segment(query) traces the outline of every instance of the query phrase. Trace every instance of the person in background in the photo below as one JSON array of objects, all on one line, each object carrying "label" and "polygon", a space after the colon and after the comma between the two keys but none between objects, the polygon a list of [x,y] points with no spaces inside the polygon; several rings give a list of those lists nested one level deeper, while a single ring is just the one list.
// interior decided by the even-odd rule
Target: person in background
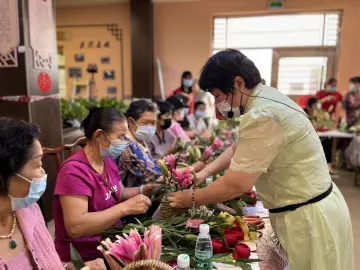
[{"label": "person in background", "polygon": [[337,90],[337,79],[333,78],[330,78],[325,84],[325,89],[321,90],[316,93],[316,98],[318,98],[319,102],[321,105],[321,109],[328,112],[329,114],[333,116],[338,105],[342,100],[342,96]]},{"label": "person in background", "polygon": [[217,121],[215,117],[214,97],[208,92],[205,91],[201,89],[200,88],[196,95],[195,101],[198,102],[202,102],[205,104],[206,110],[205,108],[204,120],[206,123],[209,129],[211,129],[215,124],[216,126]]},{"label": "person in background", "polygon": [[[333,147],[331,138],[320,138],[323,149],[328,166],[330,174],[335,176],[335,172],[332,168],[332,147]],[[307,102],[307,106],[304,110],[307,114],[314,125],[316,126],[316,112],[321,109],[321,105],[316,97],[310,97]]]},{"label": "person in background", "polygon": [[181,96],[171,96],[173,97],[169,97],[166,101],[173,106],[172,119],[172,123],[169,129],[175,136],[176,137],[180,137],[183,141],[188,142],[195,136],[195,132],[190,130],[186,132],[181,125],[180,122],[183,122],[185,118],[185,114],[184,109],[186,107],[183,102]]},{"label": "person in background", "polygon": [[205,116],[206,106],[204,102],[198,101],[195,105],[195,113],[187,116],[190,125],[190,129],[196,133],[198,135],[203,136],[207,135],[209,138],[209,134],[207,125],[205,121],[204,120]]},{"label": "person in background", "polygon": [[344,107],[346,112],[346,116],[347,126],[349,128],[353,126],[359,122],[360,118],[360,77],[354,77],[349,80],[349,92],[345,95],[344,102]]},{"label": "person in background", "polygon": [[156,131],[155,135],[151,138],[148,144],[151,154],[155,160],[160,159],[169,154],[175,153],[176,149],[176,137],[169,129],[172,123],[172,112],[173,108],[172,105],[166,102],[159,101],[157,102],[158,110],[157,114]]},{"label": "person in background", "polygon": [[266,85],[266,80],[263,78],[262,77],[261,82],[263,85]]},{"label": "person in background", "polygon": [[117,162],[119,167],[120,177],[122,182],[125,187],[138,187],[152,180],[155,180],[161,176],[161,171],[153,157],[147,144],[155,134],[156,130],[156,121],[157,123],[156,111],[152,103],[146,100],[138,100],[131,103],[126,113],[128,128],[129,128],[125,140],[129,142],[126,146],[123,153],[119,157]]},{"label": "person in background", "polygon": [[97,249],[102,232],[113,225],[120,225],[122,217],[146,213],[151,203],[150,199],[145,196],[157,186],[152,184],[131,188],[124,188],[119,177],[119,171],[114,159],[121,155],[127,143],[124,138],[128,131],[126,119],[114,108],[92,108],[82,123],[82,128],[88,141],[84,149],[74,154],[63,163],[57,175],[54,194],[53,209],[55,228],[55,246],[62,262],[70,262],[70,242],[74,246],[84,260],[92,260],[103,256]]},{"label": "person in background", "polygon": [[170,93],[169,97],[174,96],[180,95],[185,97],[186,101],[186,105],[188,106],[189,110],[187,114],[185,115],[190,114],[194,112],[195,100],[195,98],[193,88],[194,82],[192,74],[190,71],[185,71],[182,73],[181,80],[181,86]]},{"label": "person in background", "polygon": [[[73,264],[63,265],[55,249],[54,243],[49,232],[37,202],[41,197],[45,191],[47,184],[47,177],[46,173],[42,167],[42,160],[43,154],[42,147],[38,139],[40,132],[39,126],[33,123],[29,123],[9,118],[0,118],[0,234],[0,269],[17,269],[22,270],[45,269],[75,269]],[[103,260],[99,259],[93,262],[85,263],[92,269],[106,270]]]}]

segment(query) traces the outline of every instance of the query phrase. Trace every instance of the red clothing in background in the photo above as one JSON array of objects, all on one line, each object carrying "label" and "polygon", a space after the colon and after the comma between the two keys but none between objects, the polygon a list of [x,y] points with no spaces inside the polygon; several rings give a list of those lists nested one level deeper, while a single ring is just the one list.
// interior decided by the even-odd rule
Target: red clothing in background
[{"label": "red clothing in background", "polygon": [[333,100],[324,102],[322,104],[322,108],[324,111],[328,111],[331,115],[332,114],[335,112],[336,106],[339,102],[341,102],[343,97],[342,96],[339,92],[335,91],[336,92],[331,92],[323,90],[321,90],[316,93],[316,98],[319,100],[329,96],[333,96],[334,98]]},{"label": "red clothing in background", "polygon": [[179,88],[175,90],[170,93],[169,97],[177,95],[182,95],[188,98],[189,100],[189,104],[188,102],[189,108],[189,114],[195,113],[194,112],[195,102],[195,98],[194,93],[185,93],[181,87],[179,87]]}]

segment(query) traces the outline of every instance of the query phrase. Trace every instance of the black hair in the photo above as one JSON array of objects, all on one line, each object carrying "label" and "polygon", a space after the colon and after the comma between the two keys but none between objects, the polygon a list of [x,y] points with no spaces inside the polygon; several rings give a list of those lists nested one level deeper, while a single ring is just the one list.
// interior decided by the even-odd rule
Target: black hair
[{"label": "black hair", "polygon": [[318,99],[315,97],[310,97],[307,102],[307,106],[310,107],[311,107],[318,102]]},{"label": "black hair", "polygon": [[157,104],[159,112],[158,116],[160,119],[160,116],[168,113],[172,113],[173,109],[173,107],[170,103],[162,101],[158,101]]},{"label": "black hair", "polygon": [[195,103],[194,109],[196,110],[198,106],[203,105],[207,106],[206,105],[204,102],[200,101],[199,101]]},{"label": "black hair", "polygon": [[167,102],[173,106],[173,110],[177,110],[185,107],[185,105],[181,96],[173,96],[169,97],[166,101]]},{"label": "black hair", "polygon": [[355,83],[358,83],[359,85],[360,81],[360,77],[359,76],[355,76],[355,77],[350,78],[349,82],[357,84]]},{"label": "black hair", "polygon": [[[192,73],[189,71],[185,71],[182,73],[181,80],[181,88],[184,92],[185,88],[185,86],[183,84],[183,79],[184,79],[189,76],[192,76]],[[192,92],[192,90],[190,87],[190,92]]]},{"label": "black hair", "polygon": [[329,80],[325,83],[328,85],[329,84],[337,83],[338,82],[336,78],[332,78],[328,79]]},{"label": "black hair", "polygon": [[125,115],[128,119],[129,117],[133,118],[136,122],[139,119],[144,112],[155,112],[155,108],[152,102],[147,100],[141,99],[142,100],[133,101],[130,105]]},{"label": "black hair", "polygon": [[242,77],[245,83],[245,88],[251,89],[261,82],[262,79],[259,71],[255,64],[242,53],[239,50],[228,49],[227,50],[221,51],[210,57],[202,69],[199,81],[200,88],[206,91],[210,91],[214,88],[218,88],[225,94],[229,93],[233,91],[234,80],[236,76]]},{"label": "black hair", "polygon": [[33,158],[34,152],[34,141],[37,140],[40,133],[40,127],[36,124],[10,118],[1,117],[0,122],[0,194],[4,195],[8,194],[9,181],[12,176],[20,171],[27,162]]},{"label": "black hair", "polygon": [[121,121],[125,120],[124,116],[116,109],[111,107],[91,107],[87,116],[81,123],[81,128],[85,135],[87,139],[91,139],[95,131],[99,129],[103,130],[106,133],[112,129],[114,122]]}]

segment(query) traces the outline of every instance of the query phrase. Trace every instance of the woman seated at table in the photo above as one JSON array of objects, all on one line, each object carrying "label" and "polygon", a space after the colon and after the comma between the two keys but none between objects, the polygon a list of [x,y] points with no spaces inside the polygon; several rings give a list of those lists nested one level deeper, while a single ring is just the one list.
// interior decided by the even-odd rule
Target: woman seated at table
[{"label": "woman seated at table", "polygon": [[360,117],[360,77],[354,77],[349,80],[349,92],[345,95],[344,102],[344,107],[346,112],[346,116],[347,126],[349,128],[359,123]]},{"label": "woman seated at table", "polygon": [[172,118],[172,122],[170,127],[169,129],[176,137],[180,137],[183,141],[188,142],[190,142],[193,137],[195,136],[195,132],[190,130],[189,131],[185,131],[181,125],[180,123],[184,121],[185,115],[184,107],[185,108],[186,108],[185,104],[180,96],[173,96],[169,98],[166,101],[173,106]]},{"label": "woman seated at table", "polygon": [[128,131],[126,119],[114,108],[95,108],[90,110],[89,114],[82,123],[82,128],[88,141],[84,149],[78,152],[65,161],[58,173],[56,181],[53,204],[55,227],[55,247],[62,261],[66,262],[70,261],[70,242],[75,247],[84,260],[90,260],[101,257],[101,253],[97,249],[101,233],[110,226],[122,224],[120,219],[129,215],[144,214],[151,204],[150,199],[140,193],[146,194],[153,189],[155,185],[147,185],[142,188],[124,188],[120,181],[118,168],[114,160],[121,154],[127,142],[123,140]]},{"label": "woman seated at table", "polygon": [[125,140],[129,142],[126,146],[123,153],[119,156],[118,163],[121,181],[125,187],[138,187],[152,180],[155,180],[161,176],[161,171],[157,164],[156,160],[152,156],[147,144],[155,134],[156,130],[156,112],[152,102],[145,100],[139,100],[131,103],[126,113],[128,128],[129,128]]},{"label": "woman seated at table", "polygon": [[169,154],[175,153],[176,149],[176,137],[169,129],[171,125],[172,121],[171,116],[172,118],[172,109],[173,109],[172,105],[166,102],[159,101],[157,104],[158,109],[157,113],[156,132],[149,141],[148,144],[151,154],[155,160],[160,159]]},{"label": "woman seated at table", "polygon": [[210,133],[207,125],[204,119],[205,115],[206,107],[205,103],[201,101],[197,101],[195,105],[195,113],[187,116],[189,123],[190,130],[194,131],[197,135],[209,137]]},{"label": "woman seated at table", "polygon": [[[22,270],[45,269],[63,269],[63,265],[55,249],[54,243],[45,225],[45,222],[37,202],[45,191],[47,182],[47,176],[42,166],[42,159],[43,153],[41,145],[38,139],[40,128],[35,124],[7,118],[0,118],[0,222],[0,269],[17,269]],[[88,264],[91,269],[106,269],[102,260],[97,260]],[[74,269],[72,265],[68,265],[65,269]]]},{"label": "woman seated at table", "polygon": [[[321,106],[321,105],[316,97],[310,97],[307,102],[307,107],[303,110],[305,111],[312,122],[315,127],[316,125],[316,112],[320,110]],[[330,138],[321,138],[321,142],[326,159],[328,165],[329,171],[331,175],[335,174],[335,173],[332,168],[332,139]]]}]

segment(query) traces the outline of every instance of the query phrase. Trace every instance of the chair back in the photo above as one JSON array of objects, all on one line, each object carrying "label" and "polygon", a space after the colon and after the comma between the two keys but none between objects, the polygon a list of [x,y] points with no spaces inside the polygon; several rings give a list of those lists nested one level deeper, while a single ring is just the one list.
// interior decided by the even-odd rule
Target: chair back
[{"label": "chair back", "polygon": [[59,170],[61,166],[62,162],[62,159],[61,154],[64,150],[64,146],[62,145],[55,148],[43,148],[43,152],[44,156],[49,155],[54,157],[56,166],[56,170]]},{"label": "chair back", "polygon": [[84,148],[86,144],[87,140],[88,139],[84,136],[81,137],[77,139],[71,144],[66,144],[65,143],[64,148],[67,153],[67,157],[69,157],[73,155],[76,151],[76,148]]}]

